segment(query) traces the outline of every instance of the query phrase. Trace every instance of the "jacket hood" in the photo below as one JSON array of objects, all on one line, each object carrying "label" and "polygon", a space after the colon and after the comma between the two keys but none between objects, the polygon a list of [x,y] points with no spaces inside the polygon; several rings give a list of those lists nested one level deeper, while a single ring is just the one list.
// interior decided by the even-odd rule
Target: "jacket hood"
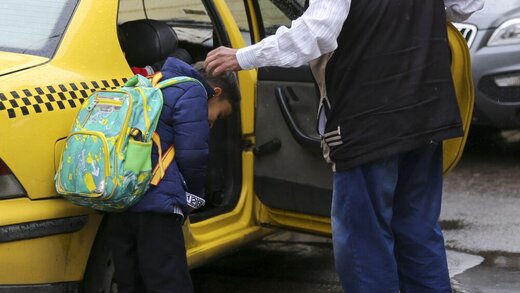
[{"label": "jacket hood", "polygon": [[161,70],[163,75],[163,79],[173,78],[179,76],[185,76],[197,79],[199,81],[200,81],[206,90],[208,98],[212,97],[215,93],[213,89],[199,73],[190,65],[179,59],[175,57],[168,57],[163,66]]}]

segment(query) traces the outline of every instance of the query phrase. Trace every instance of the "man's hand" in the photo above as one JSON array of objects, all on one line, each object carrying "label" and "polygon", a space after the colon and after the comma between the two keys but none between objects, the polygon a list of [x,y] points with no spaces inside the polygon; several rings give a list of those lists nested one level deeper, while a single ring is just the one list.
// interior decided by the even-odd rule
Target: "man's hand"
[{"label": "man's hand", "polygon": [[205,61],[204,64],[206,71],[209,75],[216,76],[226,71],[238,71],[242,69],[239,64],[236,55],[237,50],[227,47],[221,46],[209,52]]}]

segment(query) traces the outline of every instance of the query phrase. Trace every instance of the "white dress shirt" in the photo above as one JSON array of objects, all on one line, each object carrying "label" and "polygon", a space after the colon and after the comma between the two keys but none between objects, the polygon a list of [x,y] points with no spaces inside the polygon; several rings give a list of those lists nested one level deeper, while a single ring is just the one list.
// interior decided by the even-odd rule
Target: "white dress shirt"
[{"label": "white dress shirt", "polygon": [[[334,51],[337,47],[337,39],[349,12],[351,0],[310,0],[309,6],[302,16],[293,21],[290,28],[283,26],[279,27],[274,35],[267,37],[258,43],[238,50],[236,56],[241,69],[249,69],[266,66],[296,67],[307,63],[326,53]],[[466,19],[473,13],[483,7],[485,0],[444,0],[448,21],[461,21]]]}]

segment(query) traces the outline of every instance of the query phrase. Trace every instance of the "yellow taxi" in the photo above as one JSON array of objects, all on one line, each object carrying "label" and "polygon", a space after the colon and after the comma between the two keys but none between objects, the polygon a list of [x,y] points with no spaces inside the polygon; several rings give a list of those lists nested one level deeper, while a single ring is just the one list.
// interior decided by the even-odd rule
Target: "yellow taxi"
[{"label": "yellow taxi", "polygon": [[[3,0],[0,6],[0,197],[0,292],[111,292],[116,289],[112,281],[113,269],[104,233],[103,215],[93,210],[73,205],[57,195],[53,180],[65,139],[81,103],[94,91],[119,87],[133,74],[118,42],[117,25],[139,19],[155,19],[170,25],[178,36],[178,46],[187,50],[193,62],[203,60],[210,50],[221,45],[237,48],[257,42],[300,15],[305,8],[306,0],[44,0]],[[241,96],[240,109],[230,117],[217,122],[211,132],[209,169],[206,187],[206,206],[191,216],[184,228],[189,265],[193,268],[282,228],[330,235],[330,212],[332,171],[320,155],[320,143],[314,125],[318,99],[316,87],[308,66],[290,69],[272,67],[238,73]],[[452,26],[448,25],[453,57],[453,71],[461,112],[467,132],[473,104],[473,90],[465,41]],[[445,143],[445,170],[453,168],[461,155],[465,137]]]}]

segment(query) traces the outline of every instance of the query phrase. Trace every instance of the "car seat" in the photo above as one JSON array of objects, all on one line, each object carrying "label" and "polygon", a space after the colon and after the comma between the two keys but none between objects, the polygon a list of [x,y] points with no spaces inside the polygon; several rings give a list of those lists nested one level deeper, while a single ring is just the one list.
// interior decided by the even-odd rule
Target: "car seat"
[{"label": "car seat", "polygon": [[191,56],[186,50],[177,47],[178,43],[177,33],[167,24],[158,20],[148,19],[141,19],[124,23],[119,26],[119,36],[122,48],[125,52],[125,56],[128,62],[131,67],[144,67],[149,65],[153,66],[155,70],[159,70],[167,57],[172,56],[179,58],[187,63],[191,63]]}]

